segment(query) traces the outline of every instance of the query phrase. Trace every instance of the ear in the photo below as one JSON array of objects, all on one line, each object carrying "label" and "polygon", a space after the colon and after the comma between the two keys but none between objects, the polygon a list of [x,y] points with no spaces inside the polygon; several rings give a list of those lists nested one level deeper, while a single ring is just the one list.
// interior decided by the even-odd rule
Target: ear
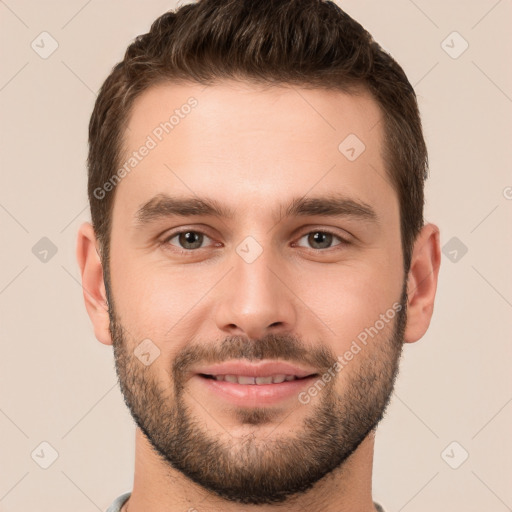
[{"label": "ear", "polygon": [[407,323],[404,335],[404,341],[410,343],[417,341],[424,335],[428,328],[432,317],[441,258],[439,235],[439,228],[433,224],[426,224],[419,233],[414,244],[407,284],[408,301],[407,306]]},{"label": "ear", "polygon": [[93,227],[90,223],[86,222],[79,228],[77,240],[76,253],[77,260],[81,271],[83,294],[86,308],[93,325],[95,336],[100,342],[110,346],[112,342],[109,326],[108,306],[103,275],[103,269],[98,250],[99,245],[96,238]]}]

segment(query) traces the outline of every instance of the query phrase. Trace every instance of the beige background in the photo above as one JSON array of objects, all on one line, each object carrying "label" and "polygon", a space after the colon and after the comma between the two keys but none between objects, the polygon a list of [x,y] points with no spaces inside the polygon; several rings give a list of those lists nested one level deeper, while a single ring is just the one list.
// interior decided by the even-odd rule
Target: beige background
[{"label": "beige background", "polygon": [[[86,193],[87,125],[97,90],[132,38],[148,29],[154,18],[177,4],[165,1],[107,0],[38,1],[0,0],[2,65],[0,72],[1,159],[0,214],[2,245],[0,276],[1,339],[0,379],[0,511],[103,511],[118,494],[131,489],[134,463],[133,424],[117,386],[111,349],[96,341],[84,307],[74,250],[78,225],[89,218]],[[431,174],[427,187],[426,218],[440,226],[444,251],[435,314],[428,334],[419,342],[405,347],[401,372],[389,412],[378,430],[374,467],[374,498],[392,512],[435,511],[494,512],[512,510],[512,419],[511,342],[512,284],[510,279],[512,198],[511,153],[512,133],[511,0],[435,1],[418,0],[366,1],[350,0],[339,4],[364,25],[403,66],[418,93],[430,156]],[[45,60],[31,48],[32,40],[39,52],[50,51],[52,43],[44,31],[57,41],[58,49]],[[56,255],[40,253],[47,237],[57,249]],[[51,462],[52,448],[40,443],[49,443],[59,456],[46,470],[39,465]],[[462,461],[466,451],[470,457],[457,469],[451,468]]]}]

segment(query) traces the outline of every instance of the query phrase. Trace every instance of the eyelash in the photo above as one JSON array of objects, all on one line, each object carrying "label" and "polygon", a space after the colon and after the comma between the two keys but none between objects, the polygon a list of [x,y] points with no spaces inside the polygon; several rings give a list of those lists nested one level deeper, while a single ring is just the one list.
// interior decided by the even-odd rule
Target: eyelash
[{"label": "eyelash", "polygon": [[[167,236],[160,244],[167,249],[182,255],[190,256],[204,248],[203,247],[195,249],[182,249],[170,243],[170,240],[182,234],[190,232],[203,235],[210,239],[212,238],[202,231],[190,229],[186,229],[174,232]],[[338,246],[347,246],[351,244],[348,240],[329,230],[322,229],[314,229],[302,234],[299,238],[299,240],[308,235],[314,233],[319,233],[331,235],[339,240],[340,243],[332,247],[324,249],[317,249],[309,248],[309,250],[316,252],[326,252]],[[169,249],[170,244],[174,248]]]}]

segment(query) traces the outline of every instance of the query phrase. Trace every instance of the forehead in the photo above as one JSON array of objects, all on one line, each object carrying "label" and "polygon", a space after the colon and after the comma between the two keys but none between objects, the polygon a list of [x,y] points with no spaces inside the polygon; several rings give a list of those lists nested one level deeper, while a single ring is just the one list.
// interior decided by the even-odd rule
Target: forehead
[{"label": "forehead", "polygon": [[247,207],[246,198],[251,197],[263,209],[281,199],[301,197],[312,191],[323,193],[336,191],[369,204],[385,207],[385,201],[396,200],[382,161],[383,138],[380,108],[368,93],[349,94],[339,91],[285,85],[264,87],[243,82],[225,81],[209,86],[190,83],[157,85],[144,92],[134,102],[124,136],[124,149],[119,167],[126,169],[117,187],[114,209],[125,215],[133,215],[140,205],[160,193],[187,196],[214,197],[235,212]]},{"label": "forehead", "polygon": [[[199,144],[203,137],[218,142],[218,155],[227,149],[232,152],[234,148],[229,145],[230,140],[245,141],[249,146],[255,136],[281,132],[285,135],[307,142],[318,144],[320,138],[325,138],[326,143],[336,142],[348,128],[362,139],[369,139],[369,131],[374,131],[371,139],[379,139],[380,127],[374,128],[381,118],[380,108],[370,94],[361,90],[356,94],[348,94],[339,90],[307,89],[294,85],[265,86],[231,80],[225,80],[208,87],[194,83],[171,84],[166,82],[152,87],[137,98],[132,107],[125,137],[126,147],[136,146],[144,136],[150,135],[159,142],[165,144],[171,131],[174,139],[189,135],[193,127],[195,142]],[[229,141],[220,128],[231,130]],[[265,141],[267,146],[271,144],[273,137],[269,136]]]}]

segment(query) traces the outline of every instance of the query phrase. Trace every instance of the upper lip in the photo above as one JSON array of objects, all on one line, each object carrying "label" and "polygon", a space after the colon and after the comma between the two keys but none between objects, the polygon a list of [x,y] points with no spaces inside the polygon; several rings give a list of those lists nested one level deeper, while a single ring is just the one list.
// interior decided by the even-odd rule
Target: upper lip
[{"label": "upper lip", "polygon": [[266,377],[276,375],[292,375],[301,378],[317,374],[315,370],[295,365],[290,363],[277,361],[266,361],[255,364],[246,361],[236,360],[201,367],[196,370],[196,374],[211,375],[230,375],[256,377]]}]

